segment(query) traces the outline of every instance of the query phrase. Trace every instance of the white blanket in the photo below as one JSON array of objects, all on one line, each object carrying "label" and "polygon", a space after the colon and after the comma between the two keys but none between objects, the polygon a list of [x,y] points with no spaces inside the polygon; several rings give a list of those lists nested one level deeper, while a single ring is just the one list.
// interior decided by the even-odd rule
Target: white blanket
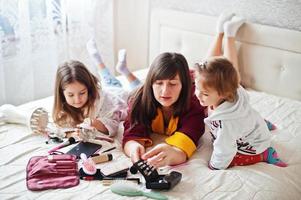
[{"label": "white blanket", "polygon": [[[288,167],[282,168],[264,163],[259,163],[251,166],[235,167],[225,170],[221,170],[215,171],[208,169],[207,164],[212,151],[212,146],[211,139],[208,133],[203,136],[200,142],[200,146],[197,151],[187,163],[177,166],[167,168],[164,170],[175,170],[181,172],[183,175],[182,181],[174,188],[170,191],[164,191],[161,193],[172,199],[289,199],[300,199],[301,195],[301,102],[274,96],[262,93],[252,91],[249,92],[252,104],[264,117],[277,125],[278,130],[271,132],[273,136],[272,145],[277,151],[282,160],[288,163]],[[79,185],[75,187],[67,189],[48,190],[37,192],[33,192],[26,189],[26,165],[30,157],[37,155],[46,155],[48,150],[56,144],[45,144],[46,136],[34,135],[24,126],[15,124],[5,124],[0,126],[0,199],[115,199],[125,199],[125,197],[119,196],[111,192],[108,186],[103,186],[100,181],[85,181],[81,180]],[[122,135],[122,126],[120,126],[120,130],[118,135],[115,139],[114,145],[118,146],[117,150],[112,151],[114,158],[113,162],[122,162],[129,163],[128,159],[122,152],[120,146],[120,142]],[[52,101],[52,97],[47,98],[20,106],[25,109],[41,106],[45,107],[51,112]],[[103,150],[110,147],[110,144],[104,142]],[[146,199],[146,197],[137,197],[134,199]],[[141,188],[145,188],[145,184],[141,184]]]}]

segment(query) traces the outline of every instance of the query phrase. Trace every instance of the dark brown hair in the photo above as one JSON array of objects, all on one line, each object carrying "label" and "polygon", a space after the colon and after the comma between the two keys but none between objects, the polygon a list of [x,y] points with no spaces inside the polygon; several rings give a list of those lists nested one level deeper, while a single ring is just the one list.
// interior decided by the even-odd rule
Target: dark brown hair
[{"label": "dark brown hair", "polygon": [[219,95],[224,96],[226,101],[233,102],[236,98],[236,92],[239,85],[238,75],[236,70],[233,66],[233,65],[227,58],[223,57],[212,57],[208,59],[203,63],[195,65],[196,70],[204,79],[204,87],[211,88],[217,91]]},{"label": "dark brown hair", "polygon": [[[94,104],[96,99],[99,98],[99,93],[100,85],[98,79],[86,68],[84,64],[78,61],[72,60],[62,63],[58,68],[56,74],[55,88],[54,97],[53,118],[54,122],[60,126],[68,125],[74,126],[77,124],[82,122],[84,118],[88,116],[92,112],[94,111]],[[86,104],[81,108],[75,108],[71,106],[67,103],[63,92],[66,86],[76,81],[84,85],[85,85],[88,91],[88,100]]]},{"label": "dark brown hair", "polygon": [[157,114],[157,108],[161,107],[161,104],[155,99],[152,87],[153,83],[157,80],[172,79],[178,74],[182,84],[182,88],[178,100],[174,103],[173,107],[175,116],[178,116],[185,111],[189,109],[190,103],[192,82],[191,81],[188,64],[184,56],[178,53],[171,53],[167,52],[161,54],[155,58],[151,65],[146,78],[144,85],[139,88],[134,95],[130,98],[131,106],[130,116],[132,125],[136,123],[140,124],[144,124],[148,130],[151,130],[151,123]]}]

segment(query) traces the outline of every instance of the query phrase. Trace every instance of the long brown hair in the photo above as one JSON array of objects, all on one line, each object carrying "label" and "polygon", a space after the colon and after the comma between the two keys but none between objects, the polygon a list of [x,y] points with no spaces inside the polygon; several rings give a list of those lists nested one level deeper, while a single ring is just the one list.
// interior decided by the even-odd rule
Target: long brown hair
[{"label": "long brown hair", "polygon": [[227,58],[220,56],[215,56],[217,57],[212,57],[208,59],[204,63],[198,64],[195,65],[196,71],[203,76],[205,81],[203,83],[205,87],[211,88],[217,91],[219,95],[224,96],[227,101],[231,102],[235,101],[236,97],[236,92],[239,85],[238,75],[236,70],[233,66],[233,65]]},{"label": "long brown hair", "polygon": [[[64,125],[70,126],[74,126],[77,124],[82,122],[84,118],[90,115],[94,110],[94,104],[96,99],[99,98],[99,91],[100,87],[99,80],[91,73],[88,70],[83,63],[78,61],[72,60],[62,63],[58,68],[56,74],[55,89],[54,96],[53,119],[56,124],[63,127]],[[86,104],[81,108],[75,108],[71,106],[67,103],[63,92],[66,86],[71,83],[76,81],[84,85],[85,85],[88,91],[88,100]]]},{"label": "long brown hair", "polygon": [[144,85],[139,88],[130,99],[131,105],[130,117],[132,125],[137,123],[140,124],[144,124],[149,131],[151,128],[151,123],[157,114],[157,108],[162,106],[155,98],[152,87],[153,83],[157,80],[172,79],[178,74],[182,84],[182,88],[178,100],[174,103],[173,107],[175,116],[178,116],[189,109],[190,103],[192,82],[190,76],[188,64],[184,56],[178,53],[171,53],[167,52],[159,55],[155,59],[151,65],[145,81]]}]

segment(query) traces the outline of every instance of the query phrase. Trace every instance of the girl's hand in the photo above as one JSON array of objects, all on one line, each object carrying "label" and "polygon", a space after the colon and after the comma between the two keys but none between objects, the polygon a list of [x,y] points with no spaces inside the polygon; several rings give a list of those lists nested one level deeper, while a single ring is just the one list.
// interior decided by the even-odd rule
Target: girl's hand
[{"label": "girl's hand", "polygon": [[81,130],[77,129],[74,131],[70,132],[66,132],[66,137],[68,138],[72,137],[76,139],[77,140],[81,140],[79,136],[80,131]]},{"label": "girl's hand", "polygon": [[84,123],[82,123],[76,126],[93,131],[97,130],[105,134],[109,134],[109,132],[105,125],[98,119],[85,118],[83,122]]},{"label": "girl's hand", "polygon": [[148,164],[155,167],[155,168],[162,167],[168,165],[175,165],[179,164],[184,163],[187,159],[186,153],[184,152],[180,149],[176,147],[164,143],[156,145],[153,149],[142,155],[142,159],[147,160]]},{"label": "girl's hand", "polygon": [[143,155],[145,152],[145,147],[143,145],[136,141],[131,140],[131,141],[126,142],[124,148],[125,153],[130,157],[132,162],[134,163],[140,160],[142,154]]}]

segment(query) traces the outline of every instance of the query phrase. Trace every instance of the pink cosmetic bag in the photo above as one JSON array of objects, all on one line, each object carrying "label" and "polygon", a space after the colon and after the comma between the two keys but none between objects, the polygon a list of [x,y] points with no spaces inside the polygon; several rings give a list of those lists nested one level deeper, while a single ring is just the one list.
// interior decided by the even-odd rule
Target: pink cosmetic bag
[{"label": "pink cosmetic bag", "polygon": [[76,156],[74,155],[61,154],[61,155],[36,156],[33,156],[29,161],[26,170],[27,175],[26,180],[27,188],[34,191],[39,190],[51,189],[62,188],[67,188],[75,186],[79,184],[79,178],[77,165],[76,160]]}]

